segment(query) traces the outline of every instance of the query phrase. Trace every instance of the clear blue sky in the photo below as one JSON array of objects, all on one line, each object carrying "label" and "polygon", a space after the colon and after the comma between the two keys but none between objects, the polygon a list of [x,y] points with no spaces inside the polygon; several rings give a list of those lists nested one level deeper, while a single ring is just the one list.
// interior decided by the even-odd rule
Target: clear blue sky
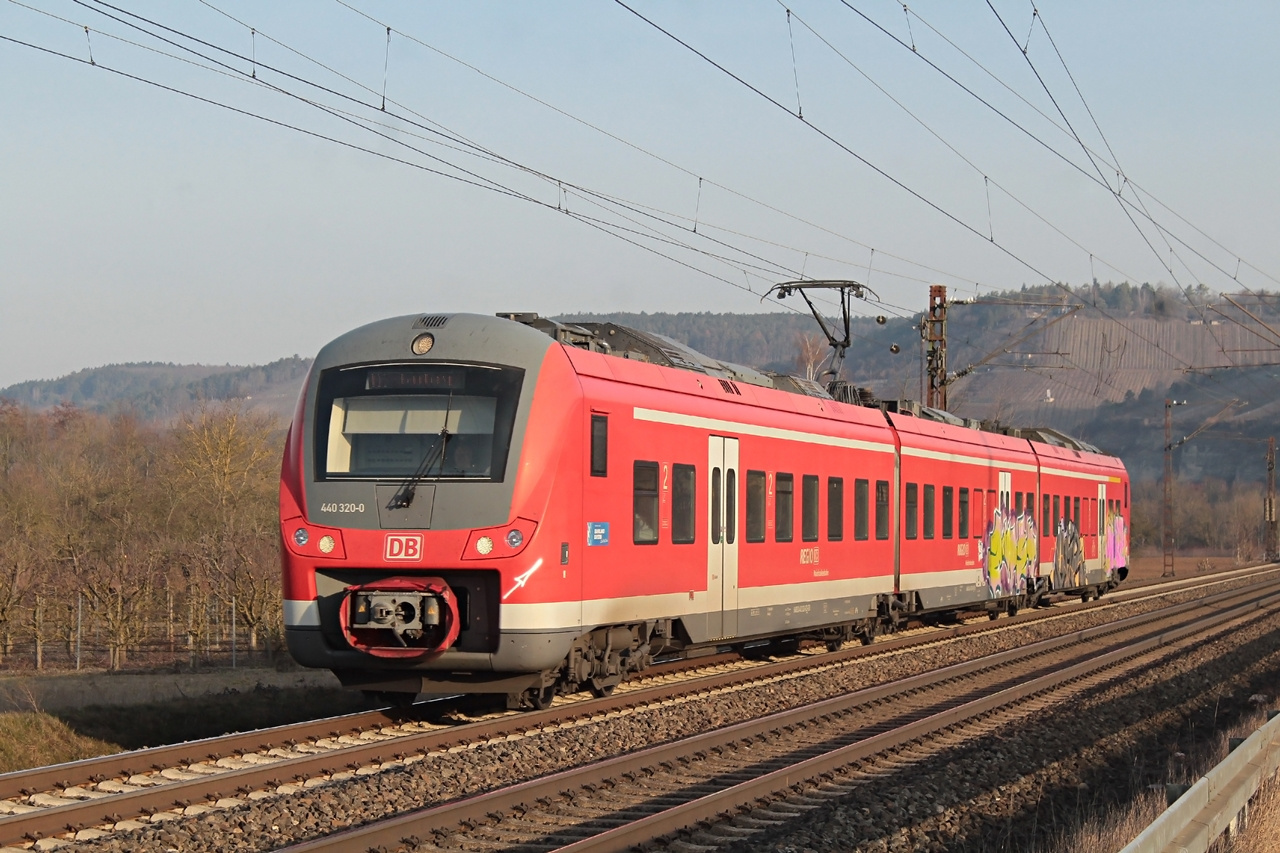
[{"label": "clear blue sky", "polygon": [[[866,305],[867,313],[920,311],[930,283],[948,284],[957,296],[1036,283],[1135,280],[1235,290],[1232,274],[1249,287],[1280,289],[1278,134],[1280,4],[1268,2],[1042,2],[1036,24],[1027,0],[954,3],[878,0],[820,0],[680,3],[639,0],[628,5],[745,81],[739,82],[613,2],[513,3],[301,2],[0,0],[0,35],[74,58],[0,40],[0,387],[112,362],[259,363],[316,349],[360,322],[413,311],[755,311],[768,284],[802,275],[866,281],[889,307]],[[1133,187],[1123,189],[1141,233],[1102,181],[1116,189],[1116,160]],[[1022,127],[1017,128],[924,62],[928,59]],[[1096,168],[1063,126],[1053,100],[1099,161]],[[428,172],[429,168],[501,189],[499,193]],[[323,106],[328,112],[268,87],[279,86]],[[1181,215],[1226,249],[1181,223]]]}]

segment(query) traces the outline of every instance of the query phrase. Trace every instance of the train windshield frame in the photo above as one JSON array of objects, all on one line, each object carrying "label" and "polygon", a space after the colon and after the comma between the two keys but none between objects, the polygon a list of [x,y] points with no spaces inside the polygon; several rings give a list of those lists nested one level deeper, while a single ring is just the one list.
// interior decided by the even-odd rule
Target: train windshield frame
[{"label": "train windshield frame", "polygon": [[524,378],[524,369],[505,366],[452,363],[379,364],[332,368],[321,373],[314,413],[316,480],[401,480],[417,476],[420,480],[503,482]]}]

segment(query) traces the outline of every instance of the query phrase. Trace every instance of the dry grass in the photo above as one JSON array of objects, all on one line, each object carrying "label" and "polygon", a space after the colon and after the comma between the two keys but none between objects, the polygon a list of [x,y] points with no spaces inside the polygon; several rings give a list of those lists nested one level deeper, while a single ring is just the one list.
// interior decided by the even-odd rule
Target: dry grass
[{"label": "dry grass", "polygon": [[[1120,850],[1157,818],[1167,807],[1164,790],[1148,790],[1140,793],[1128,806],[1099,813],[1083,813],[1078,816],[1076,828],[1064,833],[1048,845],[1040,849],[1040,853],[1091,853]],[[1222,837],[1212,849],[1221,853],[1274,853],[1280,849],[1280,785],[1273,783],[1264,787],[1250,809],[1250,819],[1243,833],[1233,838]],[[1190,785],[1207,773],[1227,755],[1229,737],[1248,737],[1266,722],[1266,715],[1260,711],[1209,738],[1203,748],[1193,755],[1171,750],[1166,778],[1169,783]]]},{"label": "dry grass", "polygon": [[48,714],[38,711],[0,712],[0,772],[5,772],[72,761],[122,751],[119,745],[78,734],[62,721]]},{"label": "dry grass", "polygon": [[1233,853],[1274,853],[1280,849],[1280,784],[1275,778],[1262,787],[1249,809],[1248,818],[1243,831],[1223,845],[1221,849]]}]

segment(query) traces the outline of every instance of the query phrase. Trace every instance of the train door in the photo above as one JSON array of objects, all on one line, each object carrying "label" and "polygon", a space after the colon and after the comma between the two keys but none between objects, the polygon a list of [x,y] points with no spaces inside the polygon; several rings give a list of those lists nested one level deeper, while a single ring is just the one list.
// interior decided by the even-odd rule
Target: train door
[{"label": "train door", "polygon": [[709,436],[709,519],[707,588],[708,592],[708,634],[715,639],[737,636],[738,581],[737,507],[739,446],[737,439],[718,436]]}]

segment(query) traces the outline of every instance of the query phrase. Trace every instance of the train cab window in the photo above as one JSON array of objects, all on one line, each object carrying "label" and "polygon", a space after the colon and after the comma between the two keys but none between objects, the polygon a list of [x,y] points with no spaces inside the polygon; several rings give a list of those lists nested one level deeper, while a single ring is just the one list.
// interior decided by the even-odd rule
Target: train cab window
[{"label": "train cab window", "polygon": [[672,470],[672,542],[676,544],[689,544],[695,542],[696,534],[695,508],[696,504],[696,469],[694,465],[674,464]]},{"label": "train cab window", "polygon": [[911,540],[917,539],[918,533],[918,483],[907,483],[905,487],[905,507],[904,520],[905,538]]},{"label": "train cab window", "polygon": [[591,445],[590,474],[594,477],[607,477],[608,416],[593,414],[591,418]]},{"label": "train cab window", "polygon": [[775,542],[790,542],[793,538],[794,512],[794,479],[791,473],[778,473],[776,481],[775,508]]},{"label": "train cab window", "polygon": [[634,517],[633,540],[636,544],[656,544],[658,540],[659,519],[658,462],[635,461],[633,471],[633,513]]},{"label": "train cab window", "polygon": [[942,534],[944,539],[949,539],[953,537],[954,506],[954,489],[950,486],[944,486],[942,489]]},{"label": "train cab window", "polygon": [[876,538],[880,540],[888,539],[890,522],[889,511],[889,481],[879,480],[876,483]]},{"label": "train cab window", "polygon": [[733,469],[726,469],[725,476],[725,535],[727,544],[734,544],[736,537],[736,510],[737,490],[736,477],[737,471]]},{"label": "train cab window", "polygon": [[1050,503],[1051,499],[1049,495],[1043,495],[1043,501],[1042,524],[1041,535],[1046,537],[1049,536],[1052,529],[1050,511]]},{"label": "train cab window", "polygon": [[766,476],[764,471],[748,470],[746,476],[746,541],[750,543],[765,542]]},{"label": "train cab window", "polygon": [[969,532],[969,489],[961,487],[959,491],[958,524],[958,538],[968,538]]},{"label": "train cab window", "polygon": [[827,477],[827,541],[841,541],[843,537],[843,479],[838,477]]},{"label": "train cab window", "polygon": [[865,479],[855,479],[854,512],[855,540],[866,540],[869,536],[869,481]]},{"label": "train cab window", "polygon": [[484,366],[383,365],[325,370],[320,376],[314,441],[316,474],[320,480],[471,480],[500,481],[504,479],[524,373],[521,369]]},{"label": "train cab window", "polygon": [[923,538],[928,540],[935,538],[935,486],[927,483],[924,487],[923,516]]},{"label": "train cab window", "polygon": [[808,542],[818,541],[819,536],[819,479],[817,475],[802,475],[802,540]]}]

